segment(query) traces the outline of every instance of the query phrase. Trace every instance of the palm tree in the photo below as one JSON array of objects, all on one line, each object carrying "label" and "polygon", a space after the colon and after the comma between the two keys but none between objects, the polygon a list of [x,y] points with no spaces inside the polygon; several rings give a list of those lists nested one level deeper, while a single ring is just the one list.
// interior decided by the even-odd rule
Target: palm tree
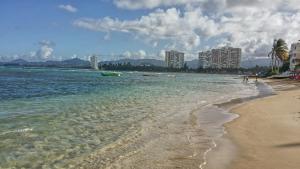
[{"label": "palm tree", "polygon": [[272,51],[267,55],[270,57],[271,57],[271,64],[272,72],[275,73],[279,73],[279,67],[280,63],[287,63],[289,60],[289,54],[287,44],[283,39],[280,39],[276,40],[275,38],[273,45]]}]

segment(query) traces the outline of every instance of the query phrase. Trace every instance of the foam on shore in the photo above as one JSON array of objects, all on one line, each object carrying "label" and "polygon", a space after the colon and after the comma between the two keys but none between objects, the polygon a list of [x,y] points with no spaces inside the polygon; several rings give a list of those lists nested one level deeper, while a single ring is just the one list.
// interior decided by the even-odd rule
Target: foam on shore
[{"label": "foam on shore", "polygon": [[[228,138],[226,129],[224,126],[224,131],[223,135],[215,140],[216,144],[215,148],[212,149],[207,155],[207,165],[203,168],[208,169],[227,169],[231,162],[236,156],[237,152],[237,148],[235,144]],[[269,96],[274,95],[274,91],[271,86],[266,83],[262,82],[254,82],[256,85],[258,93],[256,95],[252,95],[252,96],[233,99],[229,101],[221,103],[216,105],[221,108],[228,113],[232,114],[232,119],[223,124],[224,125],[227,123],[232,121],[239,117],[239,115],[231,113],[231,109],[237,106],[252,100]]]}]

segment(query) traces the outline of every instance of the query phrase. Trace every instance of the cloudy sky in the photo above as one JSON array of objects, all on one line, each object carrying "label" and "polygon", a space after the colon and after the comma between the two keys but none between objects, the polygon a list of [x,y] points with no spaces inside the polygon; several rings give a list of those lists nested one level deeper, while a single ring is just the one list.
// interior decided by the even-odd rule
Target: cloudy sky
[{"label": "cloudy sky", "polygon": [[226,45],[243,48],[243,58],[265,57],[270,49],[274,38],[284,38],[288,44],[300,40],[300,0],[91,0],[87,1],[77,0],[70,0],[66,1],[60,0],[0,0],[0,61],[22,58],[28,60],[58,60],[78,57],[84,59],[91,54],[97,54],[101,56],[101,60],[113,60],[123,58],[151,58],[162,59],[164,50],[175,49],[185,52],[187,60],[196,59],[199,51]]}]

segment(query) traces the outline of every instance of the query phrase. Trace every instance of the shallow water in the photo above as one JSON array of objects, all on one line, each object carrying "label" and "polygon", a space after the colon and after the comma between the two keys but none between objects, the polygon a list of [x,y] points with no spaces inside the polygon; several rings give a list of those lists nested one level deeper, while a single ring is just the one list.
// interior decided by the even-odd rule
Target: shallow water
[{"label": "shallow water", "polygon": [[211,139],[223,133],[222,123],[231,117],[227,114],[223,114],[221,110],[213,106],[214,103],[222,102],[233,98],[250,96],[257,92],[254,84],[244,85],[236,76],[224,75],[191,74],[177,73],[153,73],[155,76],[143,76],[143,72],[123,72],[121,77],[102,77],[99,72],[84,70],[32,68],[10,68],[0,67],[0,168],[70,168],[82,166],[92,168],[138,168],[143,165],[147,168],[174,168],[174,166],[189,168],[199,167],[203,161],[203,154],[212,144]]}]

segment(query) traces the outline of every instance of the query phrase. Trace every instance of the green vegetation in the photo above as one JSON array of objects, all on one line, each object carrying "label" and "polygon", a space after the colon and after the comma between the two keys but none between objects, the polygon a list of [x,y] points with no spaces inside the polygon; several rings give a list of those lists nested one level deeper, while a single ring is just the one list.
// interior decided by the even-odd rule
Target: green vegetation
[{"label": "green vegetation", "polygon": [[[277,74],[284,69],[286,69],[287,65],[287,64],[289,61],[289,54],[287,44],[283,39],[279,39],[277,40],[275,39],[274,41],[272,51],[267,55],[272,58],[271,67],[272,74]],[[279,67],[282,62],[282,68]]]},{"label": "green vegetation", "polygon": [[137,66],[129,63],[120,64],[122,63],[114,64],[110,64],[103,64],[98,66],[103,70],[120,71],[138,71],[159,72],[176,72],[197,73],[202,73],[223,74],[265,74],[271,68],[267,67],[263,67],[257,66],[253,68],[248,68],[228,69],[207,68],[205,69],[200,68],[198,69],[192,69],[188,68],[186,64],[185,64],[184,68],[180,69],[175,69],[151,65],[141,65]]},{"label": "green vegetation", "polygon": [[189,70],[186,64],[185,64],[184,68],[180,69],[169,68],[157,66],[151,65],[132,65],[129,61],[128,63],[125,63],[121,64],[122,63],[114,64],[111,63],[107,64],[102,64],[98,66],[103,70],[108,70],[125,71],[142,71],[165,72],[189,72]]}]

